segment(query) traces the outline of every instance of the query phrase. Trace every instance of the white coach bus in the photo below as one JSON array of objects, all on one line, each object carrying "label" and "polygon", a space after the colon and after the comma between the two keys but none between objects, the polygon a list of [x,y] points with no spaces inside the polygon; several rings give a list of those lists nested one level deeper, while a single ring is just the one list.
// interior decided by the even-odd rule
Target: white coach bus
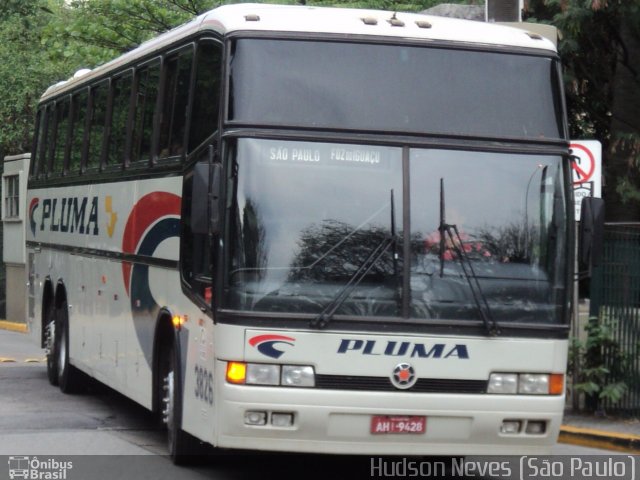
[{"label": "white coach bus", "polygon": [[563,412],[573,245],[568,135],[559,59],[552,43],[533,33],[488,24],[392,12],[245,4],[223,6],[150,41],[107,64],[47,89],[39,105],[28,193],[28,324],[47,354],[49,381],[69,393],[81,388],[88,374],[162,416],[167,425],[169,450],[176,462],[193,452],[198,440],[216,447],[281,451],[365,454],[441,455],[545,453],[555,444]]}]

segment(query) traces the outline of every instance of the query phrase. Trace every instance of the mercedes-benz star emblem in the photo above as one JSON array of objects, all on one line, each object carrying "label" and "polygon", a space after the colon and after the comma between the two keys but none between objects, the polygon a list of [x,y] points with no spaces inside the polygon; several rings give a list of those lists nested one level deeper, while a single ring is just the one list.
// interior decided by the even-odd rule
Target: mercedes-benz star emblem
[{"label": "mercedes-benz star emblem", "polygon": [[400,363],[395,367],[391,376],[391,381],[394,386],[399,389],[408,389],[414,386],[417,380],[414,368],[410,364],[404,363]]}]

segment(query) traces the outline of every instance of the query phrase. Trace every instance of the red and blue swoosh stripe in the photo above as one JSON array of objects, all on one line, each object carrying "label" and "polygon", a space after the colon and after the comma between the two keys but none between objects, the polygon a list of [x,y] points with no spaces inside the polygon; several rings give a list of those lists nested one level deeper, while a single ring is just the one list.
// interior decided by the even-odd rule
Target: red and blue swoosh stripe
[{"label": "red and blue swoosh stripe", "polygon": [[[152,192],[142,197],[134,206],[127,220],[123,235],[122,252],[140,257],[153,257],[156,249],[164,241],[170,238],[179,236],[180,222],[181,198],[177,195],[166,192]],[[137,337],[147,362],[151,366],[153,354],[152,341],[154,333],[155,320],[160,309],[150,290],[149,273],[149,265],[143,262],[122,262],[122,271],[125,290],[130,300],[131,310]],[[173,288],[179,289],[179,284]]]}]

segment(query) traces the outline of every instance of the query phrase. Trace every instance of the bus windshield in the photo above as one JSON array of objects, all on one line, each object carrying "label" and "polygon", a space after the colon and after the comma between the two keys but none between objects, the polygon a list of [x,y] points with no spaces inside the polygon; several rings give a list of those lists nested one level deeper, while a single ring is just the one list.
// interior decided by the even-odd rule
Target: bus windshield
[{"label": "bus windshield", "polygon": [[418,46],[266,39],[238,39],[233,43],[229,105],[229,121],[240,124],[342,129],[481,137],[533,139],[560,139],[564,137],[558,69],[556,59],[541,56]]},{"label": "bus windshield", "polygon": [[[373,259],[372,264],[336,311],[336,315],[367,317],[401,317],[432,319],[479,320],[481,316],[462,263],[472,264],[475,278],[496,322],[559,323],[567,297],[567,196],[563,187],[565,173],[561,156],[554,156],[420,149],[411,149],[404,167],[402,148],[391,147],[252,139],[238,139],[229,156],[229,171],[234,172],[229,188],[227,263],[224,308],[259,312],[320,314],[383,242],[395,232],[397,240]],[[440,241],[442,213],[458,233]],[[403,284],[408,284],[411,291],[403,292]],[[403,181],[403,168],[410,181]]]}]

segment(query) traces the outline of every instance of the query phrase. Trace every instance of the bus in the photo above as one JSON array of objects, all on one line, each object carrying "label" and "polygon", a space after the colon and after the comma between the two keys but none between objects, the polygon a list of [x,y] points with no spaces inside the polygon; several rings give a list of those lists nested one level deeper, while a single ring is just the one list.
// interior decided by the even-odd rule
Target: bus
[{"label": "bus", "polygon": [[39,103],[27,202],[27,312],[29,329],[46,352],[48,379],[67,394],[80,390],[91,376],[159,415],[166,425],[169,453],[179,463],[203,444],[229,449],[375,455],[445,455],[546,453],[557,441],[565,400],[573,242],[568,131],[559,58],[552,41],[522,29],[408,13],[273,5],[243,4],[219,7],[93,70],[84,70],[46,90]]}]

